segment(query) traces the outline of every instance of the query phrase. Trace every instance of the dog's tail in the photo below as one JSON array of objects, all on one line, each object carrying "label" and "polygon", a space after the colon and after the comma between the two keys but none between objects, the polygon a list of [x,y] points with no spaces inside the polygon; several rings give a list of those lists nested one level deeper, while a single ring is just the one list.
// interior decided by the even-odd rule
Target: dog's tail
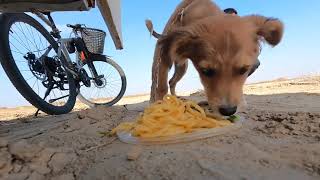
[{"label": "dog's tail", "polygon": [[154,32],[153,25],[153,24],[151,20],[147,19],[145,22],[147,28],[151,35],[158,39],[162,37],[162,34],[160,34],[155,31]]}]

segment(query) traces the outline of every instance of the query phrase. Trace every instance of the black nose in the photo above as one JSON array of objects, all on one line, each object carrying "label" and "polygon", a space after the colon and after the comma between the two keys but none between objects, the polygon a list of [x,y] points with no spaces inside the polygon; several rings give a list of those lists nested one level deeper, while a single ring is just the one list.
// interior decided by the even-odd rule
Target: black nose
[{"label": "black nose", "polygon": [[221,106],[219,107],[219,111],[222,115],[226,116],[230,116],[236,113],[237,109],[237,106]]}]

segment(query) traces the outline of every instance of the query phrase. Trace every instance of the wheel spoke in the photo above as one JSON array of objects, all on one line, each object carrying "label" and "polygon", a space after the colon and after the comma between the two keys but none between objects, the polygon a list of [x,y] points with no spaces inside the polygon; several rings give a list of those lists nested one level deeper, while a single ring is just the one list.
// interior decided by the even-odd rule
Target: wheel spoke
[{"label": "wheel spoke", "polygon": [[37,81],[37,79],[36,79],[32,86],[32,90],[33,89]]},{"label": "wheel spoke", "polygon": [[[22,33],[25,39],[30,41],[25,34],[24,31],[22,29],[20,22],[18,24],[20,28],[18,28],[20,32]],[[31,49],[30,46],[28,46],[30,50]],[[29,43],[27,43],[29,45]],[[20,29],[21,28],[21,29]],[[32,43],[32,42],[31,42]]]},{"label": "wheel spoke", "polygon": [[37,80],[37,87],[38,91],[37,91],[39,95],[39,85]]},{"label": "wheel spoke", "polygon": [[30,80],[34,78],[36,78],[36,77],[32,75],[32,76],[26,79],[26,81]]},{"label": "wheel spoke", "polygon": [[[20,43],[20,45],[22,45],[26,50],[31,51],[30,48],[31,47],[29,47],[23,43],[20,42],[22,41],[23,42],[20,37],[17,33],[14,33],[18,35],[16,36],[20,39],[19,40],[16,38],[11,34],[9,35],[16,40],[16,41]],[[12,31],[14,32],[13,29]],[[17,49],[18,51],[18,48]]]},{"label": "wheel spoke", "polygon": [[[103,75],[103,80],[106,81],[103,86],[98,87],[94,81],[92,81],[91,87],[84,87],[86,86],[81,87],[81,93],[85,99],[87,99],[92,104],[98,104],[102,103],[103,104],[108,103],[112,101],[119,96],[120,93],[122,88],[122,81],[121,77],[119,73],[115,68],[114,66],[104,61],[94,61],[94,66],[95,66],[98,73],[98,75]],[[84,69],[89,72],[88,68],[85,64]]]}]

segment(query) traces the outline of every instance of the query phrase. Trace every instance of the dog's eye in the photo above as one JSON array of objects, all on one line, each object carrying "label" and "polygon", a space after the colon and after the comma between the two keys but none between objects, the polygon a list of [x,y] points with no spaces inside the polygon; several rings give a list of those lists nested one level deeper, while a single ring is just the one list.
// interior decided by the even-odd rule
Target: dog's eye
[{"label": "dog's eye", "polygon": [[214,69],[207,68],[209,69],[205,68],[202,68],[204,69],[201,69],[201,71],[205,76],[210,77],[214,76],[216,74],[216,70]]},{"label": "dog's eye", "polygon": [[242,75],[243,75],[248,72],[249,68],[245,67],[243,67],[239,69],[239,74]]}]

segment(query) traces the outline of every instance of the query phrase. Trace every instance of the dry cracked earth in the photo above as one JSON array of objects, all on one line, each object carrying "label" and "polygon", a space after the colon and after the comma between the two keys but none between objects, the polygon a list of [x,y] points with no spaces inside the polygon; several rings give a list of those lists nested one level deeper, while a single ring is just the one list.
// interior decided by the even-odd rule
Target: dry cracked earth
[{"label": "dry cracked earth", "polygon": [[[215,137],[188,143],[168,145],[144,146],[135,146],[122,143],[114,137],[106,136],[104,132],[107,132],[121,122],[133,120],[148,104],[147,97],[136,98],[126,106],[120,105],[108,108],[85,109],[61,116],[44,116],[37,118],[25,115],[27,111],[22,108],[16,109],[0,109],[0,168],[0,179],[28,179],[32,180],[53,179],[69,180],[78,179],[237,179],[241,180],[248,179],[298,179],[312,179],[316,180],[320,179],[320,77],[305,77],[296,79],[284,79],[245,86],[247,109],[240,114],[246,119],[241,129]],[[204,97],[202,93],[194,93],[189,98],[201,101]],[[136,156],[128,161],[128,156],[132,153]],[[7,112],[13,113],[19,117],[7,119],[13,116]]]}]

